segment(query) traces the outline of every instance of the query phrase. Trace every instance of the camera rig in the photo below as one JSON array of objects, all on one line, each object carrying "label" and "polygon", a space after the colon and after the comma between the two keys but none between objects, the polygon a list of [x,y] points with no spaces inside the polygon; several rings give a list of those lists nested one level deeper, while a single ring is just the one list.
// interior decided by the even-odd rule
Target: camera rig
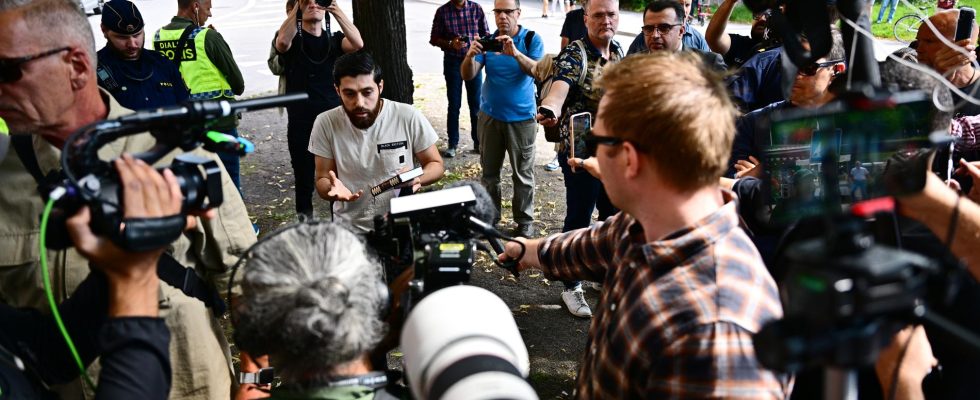
[{"label": "camera rig", "polygon": [[[57,226],[84,205],[88,205],[93,213],[92,226],[94,232],[108,237],[119,246],[132,251],[138,251],[161,247],[173,241],[182,233],[187,213],[217,207],[223,202],[220,167],[215,160],[188,153],[178,155],[169,167],[176,177],[184,197],[181,214],[164,218],[142,219],[126,219],[125,229],[119,230],[123,215],[119,177],[110,160],[100,159],[98,152],[104,146],[122,137],[148,132],[157,141],[153,147],[133,157],[152,165],[178,148],[189,151],[199,147],[212,152],[231,152],[243,155],[254,151],[254,145],[247,140],[208,130],[209,126],[218,118],[235,115],[248,111],[274,107],[306,99],[308,95],[304,93],[259,98],[239,101],[215,100],[190,101],[180,105],[136,112],[116,119],[96,122],[79,129],[68,138],[61,155],[61,172],[46,179],[39,189],[46,201],[52,196],[56,198],[51,218]],[[71,243],[63,229],[48,230],[47,246],[57,249],[69,247]]]},{"label": "camera rig", "polygon": [[[389,215],[375,217],[375,230],[367,235],[367,243],[380,256],[389,283],[411,270],[414,275],[409,283],[409,302],[402,301],[404,312],[408,312],[413,304],[428,294],[440,289],[468,282],[478,248],[492,255],[503,253],[504,249],[500,239],[512,241],[511,237],[501,234],[488,222],[496,219],[493,206],[486,191],[480,186],[459,185],[445,189],[392,199]],[[509,261],[504,263],[494,260],[497,265],[518,276],[516,261]],[[480,239],[486,239],[492,249],[488,249]]]}]

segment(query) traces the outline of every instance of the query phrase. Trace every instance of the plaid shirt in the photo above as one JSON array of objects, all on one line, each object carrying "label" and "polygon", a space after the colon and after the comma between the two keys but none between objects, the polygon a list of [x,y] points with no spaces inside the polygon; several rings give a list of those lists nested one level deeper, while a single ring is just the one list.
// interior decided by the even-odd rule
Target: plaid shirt
[{"label": "plaid shirt", "polygon": [[[437,9],[433,22],[430,38],[430,44],[436,45],[436,39],[452,40],[460,35],[470,40],[475,35],[482,37],[488,35],[489,29],[483,9],[479,4],[473,1],[466,1],[463,9],[459,9],[450,1]],[[466,55],[467,47],[457,50],[445,50],[446,54],[462,58]]]},{"label": "plaid shirt", "polygon": [[980,150],[980,143],[978,143],[978,136],[980,136],[980,114],[973,116],[961,116],[953,119],[950,128],[950,135],[955,138],[955,148],[962,151],[973,151]]},{"label": "plaid shirt", "polygon": [[720,398],[785,399],[791,391],[791,378],[763,368],[756,360],[751,336],[767,321],[781,317],[782,311],[776,286],[753,244],[740,228],[733,193],[724,191],[725,205],[709,216],[658,241],[646,243],[641,225],[629,215],[620,213],[595,226],[548,237],[538,252],[547,275],[564,280],[586,279],[603,282],[603,289],[591,327],[585,356],[578,376],[576,397],[580,399]]}]

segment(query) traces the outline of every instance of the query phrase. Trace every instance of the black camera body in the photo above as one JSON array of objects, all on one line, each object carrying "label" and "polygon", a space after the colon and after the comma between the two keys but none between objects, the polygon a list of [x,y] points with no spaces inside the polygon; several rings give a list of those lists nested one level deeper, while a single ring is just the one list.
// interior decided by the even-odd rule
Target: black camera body
[{"label": "black camera body", "polygon": [[334,4],[335,0],[315,0],[316,4],[320,6],[321,7],[326,8],[331,6]]},{"label": "black camera body", "polygon": [[480,44],[484,52],[503,52],[503,44],[501,41],[497,40],[491,35],[488,35],[484,37],[477,40]]}]

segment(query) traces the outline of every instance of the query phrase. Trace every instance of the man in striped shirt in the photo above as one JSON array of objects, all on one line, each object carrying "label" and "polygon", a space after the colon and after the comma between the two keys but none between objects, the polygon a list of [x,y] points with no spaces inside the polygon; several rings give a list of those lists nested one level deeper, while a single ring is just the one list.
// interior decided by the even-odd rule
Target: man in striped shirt
[{"label": "man in striped shirt", "polygon": [[[751,337],[768,321],[783,315],[776,287],[755,247],[740,227],[733,194],[718,187],[717,182],[726,167],[733,138],[735,110],[719,77],[708,71],[699,58],[691,54],[662,52],[628,58],[607,69],[599,85],[606,91],[599,104],[596,124],[585,141],[599,162],[597,172],[620,213],[594,226],[525,242],[522,268],[541,268],[551,279],[580,279],[604,282],[578,377],[577,399],[609,398],[626,399],[665,398],[788,398],[791,388],[791,378],[765,369],[757,362]],[[520,258],[520,245],[509,243],[504,258]]]},{"label": "man in striped shirt", "polygon": [[444,75],[446,80],[448,100],[448,111],[447,124],[448,146],[443,155],[449,159],[456,156],[459,139],[459,111],[462,100],[462,88],[465,82],[471,125],[470,133],[474,144],[472,152],[479,152],[479,140],[476,133],[483,77],[482,71],[478,72],[474,78],[464,81],[460,69],[470,42],[489,35],[489,29],[483,9],[478,3],[470,0],[451,0],[437,9],[433,22],[429,43],[444,50]]}]

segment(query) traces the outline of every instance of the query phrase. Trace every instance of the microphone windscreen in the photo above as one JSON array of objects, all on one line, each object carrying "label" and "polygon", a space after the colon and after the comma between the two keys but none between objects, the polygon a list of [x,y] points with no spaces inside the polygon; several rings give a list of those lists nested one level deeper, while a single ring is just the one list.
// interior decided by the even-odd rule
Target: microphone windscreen
[{"label": "microphone windscreen", "polygon": [[496,223],[499,219],[499,214],[488,191],[480,183],[469,181],[458,181],[443,187],[446,189],[457,187],[469,186],[473,191],[476,198],[476,202],[474,206],[469,209],[471,215],[491,225]]}]

